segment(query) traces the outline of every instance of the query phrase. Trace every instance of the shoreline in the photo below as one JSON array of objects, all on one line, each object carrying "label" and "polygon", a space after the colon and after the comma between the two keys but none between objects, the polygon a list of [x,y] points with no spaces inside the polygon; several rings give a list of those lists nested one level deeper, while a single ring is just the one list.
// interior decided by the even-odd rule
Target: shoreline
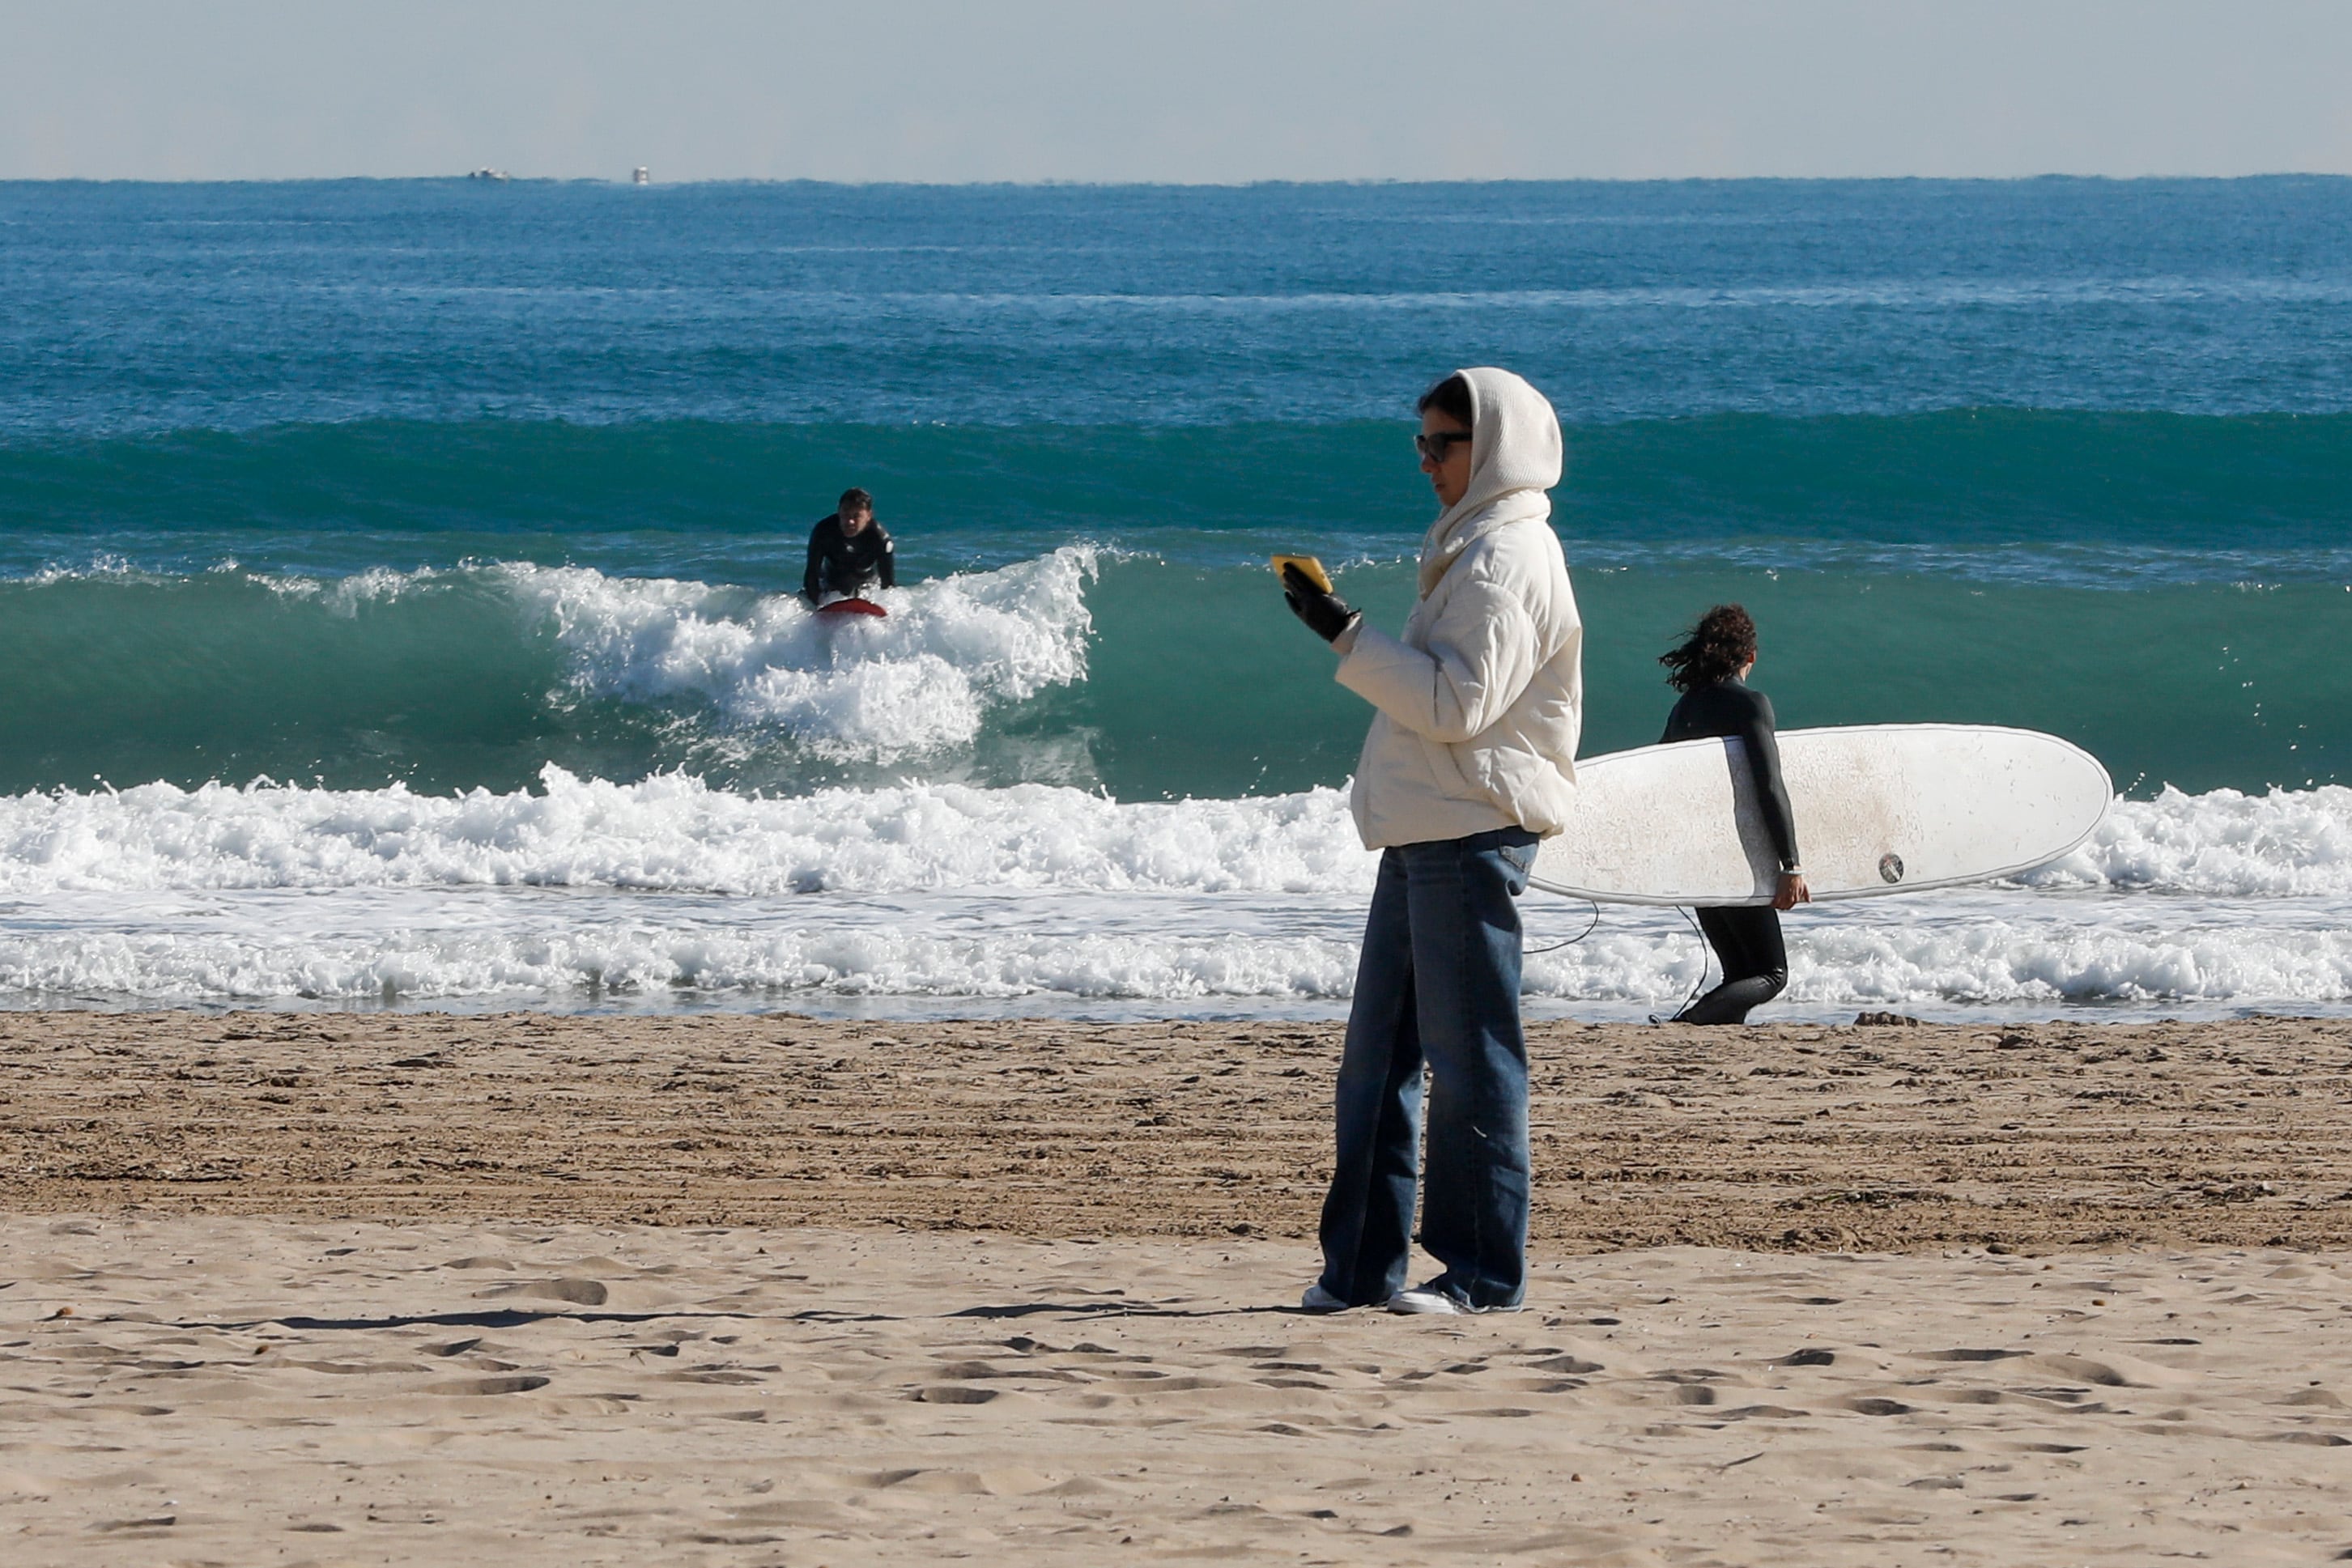
[{"label": "shoreline", "polygon": [[[581,996],[574,1003],[542,996],[394,998],[299,997],[200,1001],[132,995],[43,993],[0,1000],[0,1016],[185,1014],[200,1018],[262,1017],[476,1019],[516,1016],[646,1021],[673,1019],[793,1017],[859,1028],[921,1028],[977,1023],[1120,1028],[1182,1024],[1244,1028],[1343,1027],[1349,1012],[1349,998],[1272,998],[1215,996],[1184,1007],[1169,998],[1108,998],[1033,993],[1006,998],[835,993],[814,996],[781,988],[774,992],[721,993],[709,998],[646,997],[638,990]],[[2272,1022],[2352,1022],[2352,1002],[2289,999],[2262,1003],[2050,1002],[2028,1005],[1927,1002],[1910,999],[1884,1005],[1927,1026],[1997,1030],[2037,1027],[2184,1026]],[[1681,1004],[1678,994],[1657,1002],[1574,1000],[1523,995],[1521,1013],[1526,1025],[1643,1026],[1655,1008]],[[1744,1027],[1837,1029],[1854,1025],[1860,1013],[1885,1009],[1852,1001],[1790,1001],[1785,994],[1769,1004],[1770,1017]]]}]

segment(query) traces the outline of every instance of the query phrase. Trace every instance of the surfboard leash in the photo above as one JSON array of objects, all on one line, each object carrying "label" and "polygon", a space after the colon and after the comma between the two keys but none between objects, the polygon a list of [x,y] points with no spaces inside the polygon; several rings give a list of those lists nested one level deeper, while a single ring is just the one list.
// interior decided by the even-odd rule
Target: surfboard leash
[{"label": "surfboard leash", "polygon": [[[1702,961],[1698,979],[1673,1017],[1686,1011],[1704,992],[1712,962],[1712,949],[1690,908],[1675,904],[1676,912],[1683,917],[1698,943]],[[1573,936],[1541,946],[1523,949],[1526,956],[1553,952],[1586,940],[1597,928],[1601,918],[1601,906],[1597,901],[1587,899],[1592,914],[1585,928]],[[1653,1015],[1652,1022],[1664,1021]]]},{"label": "surfboard leash", "polygon": [[1591,910],[1591,917],[1585,928],[1575,936],[1543,946],[1523,949],[1523,956],[1534,956],[1551,952],[1580,943],[1591,936],[1597,927],[1601,917],[1601,907],[1598,902],[1587,899]]},{"label": "surfboard leash", "polygon": [[1677,1009],[1675,1017],[1685,1012],[1704,993],[1713,957],[1712,948],[1692,910],[1687,906],[1676,904],[1675,909],[1685,919],[1698,944],[1702,960],[1698,979],[1682,1005]]}]

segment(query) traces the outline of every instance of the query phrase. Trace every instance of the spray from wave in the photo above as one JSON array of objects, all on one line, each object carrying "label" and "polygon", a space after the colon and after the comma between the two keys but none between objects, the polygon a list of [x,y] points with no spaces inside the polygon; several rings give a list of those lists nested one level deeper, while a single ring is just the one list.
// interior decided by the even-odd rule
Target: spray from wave
[{"label": "spray from wave", "polygon": [[1084,591],[1098,572],[1096,550],[1074,545],[995,571],[959,574],[877,595],[891,612],[887,619],[821,617],[794,594],[761,594],[676,580],[615,579],[590,569],[509,564],[489,569],[527,612],[551,619],[570,663],[566,684],[573,697],[701,706],[730,730],[782,732],[812,754],[834,761],[886,761],[972,744],[989,710],[1085,679],[1089,617]]}]

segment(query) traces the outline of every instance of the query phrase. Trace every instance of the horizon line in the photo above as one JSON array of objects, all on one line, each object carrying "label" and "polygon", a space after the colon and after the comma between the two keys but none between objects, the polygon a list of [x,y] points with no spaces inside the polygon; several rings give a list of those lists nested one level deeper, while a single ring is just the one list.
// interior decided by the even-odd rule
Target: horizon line
[{"label": "horizon line", "polygon": [[1398,176],[1268,177],[1242,180],[1013,178],[993,180],[833,179],[817,176],[730,175],[649,180],[640,186],[630,176],[518,173],[484,165],[493,177],[484,180],[481,171],[406,174],[325,174],[278,176],[0,175],[0,185],[149,185],[179,186],[480,183],[541,185],[607,185],[633,189],[719,186],[812,185],[840,189],[1030,190],[1084,189],[1240,190],[1307,187],[1769,184],[2017,184],[2044,182],[2114,183],[2224,183],[2270,180],[2352,181],[2352,171],[2284,169],[2226,174],[2144,172],[2129,174],[2049,171],[2025,174],[1885,174],[1595,175],[1424,178]]}]

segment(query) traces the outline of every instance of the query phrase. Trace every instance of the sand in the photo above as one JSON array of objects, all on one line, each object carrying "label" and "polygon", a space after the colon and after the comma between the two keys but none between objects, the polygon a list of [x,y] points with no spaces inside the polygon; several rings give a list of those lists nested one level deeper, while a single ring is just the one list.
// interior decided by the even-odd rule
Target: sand
[{"label": "sand", "polygon": [[62,1015],[0,1017],[0,1553],[14,1563],[1123,1562],[1769,1563],[2320,1563],[2352,1549],[2352,1268],[2346,1087],[2352,1029],[2337,1023],[1683,1030],[1560,1025],[1538,1032],[1538,1258],[1528,1312],[1468,1320],[1302,1315],[1335,1030],[1322,1026],[815,1023],[806,1019]]},{"label": "sand", "polygon": [[[1311,1235],[1326,1166],[1337,1026],[1010,1022],[875,1025],[789,1017],[615,1018],[0,1013],[0,1212],[189,1211],[365,1218],[496,1217],[709,1224],[964,1227],[1039,1237]],[[1954,1243],[2078,1247],[2187,1242],[2306,1247],[2352,1244],[2352,1022],[2274,1019],[2195,1025],[1698,1030],[1554,1024],[1532,1031],[1538,1241],[1554,1251],[1678,1243],[1761,1249],[1914,1249]]]}]

